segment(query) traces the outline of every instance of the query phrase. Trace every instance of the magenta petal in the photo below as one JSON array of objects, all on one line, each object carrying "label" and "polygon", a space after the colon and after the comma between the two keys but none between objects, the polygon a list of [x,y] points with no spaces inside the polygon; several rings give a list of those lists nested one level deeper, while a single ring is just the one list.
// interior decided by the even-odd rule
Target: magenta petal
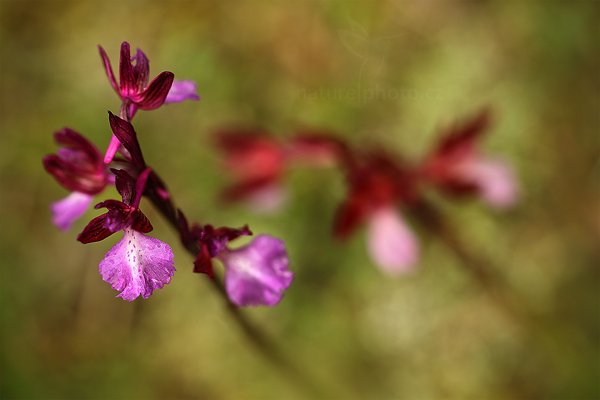
[{"label": "magenta petal", "polygon": [[125,229],[123,239],[111,248],[99,265],[99,270],[103,280],[110,284],[113,289],[122,292],[117,296],[129,301],[133,301],[140,295],[144,298],[148,298],[154,290],[159,289],[170,282],[175,270],[173,260],[174,256],[170,247],[161,241],[130,229]]},{"label": "magenta petal", "polygon": [[60,230],[67,230],[72,226],[73,222],[82,216],[90,206],[93,196],[83,193],[75,191],[65,198],[52,204],[51,209],[53,216],[52,221]]},{"label": "magenta petal", "polygon": [[369,218],[368,235],[368,247],[372,258],[381,270],[391,275],[397,275],[410,271],[418,260],[419,254],[419,246],[416,238],[410,229],[405,223],[397,211],[392,208],[383,208],[373,213]]},{"label": "magenta petal", "polygon": [[225,265],[225,285],[230,301],[239,306],[255,306],[259,305],[274,306],[280,302],[286,289],[291,285],[294,275],[288,268],[289,261],[285,248],[284,242],[276,238],[265,235],[259,235],[248,245],[232,251],[224,251],[219,257]]},{"label": "magenta petal", "polygon": [[197,93],[197,87],[195,82],[190,80],[174,80],[166,98],[164,103],[174,103],[181,102],[187,100],[199,100],[200,98]]},{"label": "magenta petal", "polygon": [[518,191],[516,179],[511,169],[505,162],[495,159],[489,159],[481,157],[477,157],[460,165],[459,169],[461,174],[467,179],[471,180],[479,187],[481,198],[492,207],[501,208],[505,208],[514,204],[518,197]]}]

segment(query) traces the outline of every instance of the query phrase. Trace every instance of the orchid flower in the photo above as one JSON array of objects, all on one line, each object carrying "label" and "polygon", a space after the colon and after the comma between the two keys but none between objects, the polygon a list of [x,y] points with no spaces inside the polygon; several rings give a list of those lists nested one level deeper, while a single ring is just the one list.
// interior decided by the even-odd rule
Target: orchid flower
[{"label": "orchid flower", "polygon": [[43,160],[44,168],[64,187],[72,192],[64,199],[52,204],[53,222],[60,230],[68,230],[76,219],[82,216],[92,203],[93,196],[102,192],[112,178],[102,160],[102,155],[95,146],[79,133],[69,128],[64,128],[54,134],[55,140],[61,147],[57,153],[46,156]]},{"label": "orchid flower", "polygon": [[341,239],[345,239],[358,228],[361,223],[366,222],[368,226],[367,235],[367,243],[369,252],[376,265],[384,272],[390,275],[397,275],[410,271],[418,261],[419,255],[419,246],[418,241],[398,210],[398,206],[409,203],[413,200],[413,184],[411,175],[385,154],[381,153],[372,153],[351,162],[347,167],[347,179],[349,186],[348,197],[338,209],[334,226],[334,235]]},{"label": "orchid flower", "polygon": [[139,175],[136,182],[125,170],[112,170],[116,177],[116,187],[122,197],[122,201],[112,200],[107,200],[96,205],[96,208],[108,208],[106,213],[93,219],[79,235],[77,240],[85,244],[100,241],[119,231],[123,231],[123,238],[111,248],[99,265],[99,270],[103,280],[111,285],[113,289],[122,292],[117,296],[131,302],[138,297],[148,298],[154,291],[169,283],[175,271],[173,260],[173,253],[168,244],[144,234],[153,230],[151,223],[139,208],[140,201],[151,169],[147,169]]},{"label": "orchid flower", "polygon": [[283,241],[268,235],[258,235],[247,245],[233,249],[228,247],[228,243],[242,236],[253,234],[247,226],[238,229],[226,227],[215,228],[210,225],[193,225],[190,229],[184,215],[180,212],[179,219],[181,232],[187,232],[186,237],[182,238],[184,243],[194,243],[200,250],[194,263],[194,272],[203,273],[214,279],[214,268],[213,259],[219,259],[225,268],[225,288],[230,301],[239,306],[274,306],[280,302],[285,292],[293,282],[294,274],[289,269],[289,260]]},{"label": "orchid flower", "polygon": [[[127,115],[120,115],[124,118],[132,119],[138,109],[147,110],[154,110],[165,103],[171,103],[189,100],[198,100],[199,97],[196,92],[196,84],[192,81],[175,81],[173,73],[168,71],[162,72],[149,83],[149,61],[144,52],[138,49],[132,59],[129,42],[122,42],[121,47],[119,69],[119,82],[117,83],[108,55],[102,47],[98,46],[102,62],[107,76],[111,85],[123,102],[122,111]],[[104,159],[106,164],[110,163],[118,149],[119,143],[116,137],[112,137]]]},{"label": "orchid flower", "polygon": [[488,111],[483,111],[469,120],[452,128],[443,135],[438,145],[425,161],[422,167],[422,173],[425,178],[446,193],[453,195],[477,195],[492,207],[503,208],[510,206],[516,202],[518,195],[517,183],[514,174],[506,162],[496,158],[489,157],[480,152],[477,146],[477,141],[488,128],[490,119]]}]

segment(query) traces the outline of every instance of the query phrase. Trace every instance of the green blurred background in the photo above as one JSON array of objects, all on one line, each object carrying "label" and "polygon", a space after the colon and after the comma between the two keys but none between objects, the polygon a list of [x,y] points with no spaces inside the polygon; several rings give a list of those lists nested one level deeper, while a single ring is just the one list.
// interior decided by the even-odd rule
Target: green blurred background
[{"label": "green blurred background", "polygon": [[[86,247],[73,240],[92,212],[65,235],[50,223],[49,203],[67,195],[42,169],[41,157],[55,151],[51,133],[64,126],[74,127],[103,148],[109,139],[106,109],[118,111],[118,101],[104,74],[95,45],[103,44],[116,67],[119,45],[124,39],[149,54],[152,76],[166,69],[180,78],[197,80],[202,100],[139,113],[135,122],[148,162],[158,168],[189,217],[220,225],[250,224],[255,232],[268,232],[286,240],[297,279],[278,308],[246,311],[323,389],[323,397],[350,399],[600,399],[600,303],[599,278],[600,202],[599,4],[596,0],[562,1],[368,1],[126,1],[1,0],[0,257],[0,398],[203,399],[300,399],[309,397],[248,345],[204,276],[191,274],[191,261],[166,223],[144,203],[158,238],[173,245],[178,270],[172,283],[145,301],[123,302],[99,276],[96,265],[117,237]],[[218,157],[210,145],[210,134],[216,127],[232,123],[263,127],[283,137],[302,125],[332,129],[355,143],[375,141],[417,160],[435,142],[437,129],[490,104],[497,120],[484,145],[487,152],[501,154],[515,166],[522,187],[519,205],[507,213],[492,212],[477,201],[454,203],[436,199],[473,250],[492,260],[527,308],[542,317],[537,329],[525,327],[506,317],[468,275],[450,250],[420,229],[424,252],[417,273],[396,280],[384,277],[366,255],[363,231],[344,246],[330,239],[330,222],[345,190],[338,172],[295,171],[288,181],[291,196],[287,207],[275,216],[256,215],[243,206],[226,208],[218,204],[218,194],[225,184]]]}]

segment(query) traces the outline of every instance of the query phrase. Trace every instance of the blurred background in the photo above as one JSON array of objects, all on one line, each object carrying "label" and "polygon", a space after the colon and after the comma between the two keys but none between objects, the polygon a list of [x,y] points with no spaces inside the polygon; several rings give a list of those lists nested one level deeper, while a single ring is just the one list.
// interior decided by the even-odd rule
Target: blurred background
[{"label": "blurred background", "polygon": [[[152,77],[165,69],[197,82],[202,101],[171,105],[137,115],[135,124],[148,162],[159,170],[189,218],[231,227],[248,223],[256,233],[267,232],[286,240],[296,280],[278,307],[246,310],[250,319],[263,330],[320,386],[324,397],[348,399],[600,399],[600,253],[600,154],[599,3],[593,0],[528,2],[508,1],[250,1],[133,1],[1,0],[0,5],[0,186],[0,317],[0,398],[199,399],[301,399],[311,397],[251,347],[233,322],[205,276],[193,274],[191,260],[168,225],[145,202],[141,205],[155,226],[154,236],[173,245],[178,270],[172,283],[145,301],[123,302],[97,273],[98,262],[118,237],[84,247],[74,237],[96,212],[91,211],[67,233],[60,233],[50,222],[49,204],[67,194],[42,168],[41,157],[56,150],[51,133],[65,125],[77,129],[104,149],[110,139],[106,110],[118,111],[119,103],[106,78],[95,46],[102,44],[117,67],[119,46],[125,39],[150,57]],[[283,138],[302,126],[331,129],[354,143],[380,143],[410,159],[419,159],[435,141],[439,129],[487,105],[495,112],[495,124],[482,147],[509,160],[520,178],[520,204],[506,213],[493,212],[477,201],[452,202],[436,199],[471,250],[492,261],[497,273],[508,281],[524,307],[540,317],[535,329],[507,317],[441,242],[418,227],[424,250],[417,272],[394,280],[382,275],[368,258],[363,231],[343,245],[330,238],[334,210],[345,194],[338,171],[295,170],[288,180],[289,203],[278,215],[257,215],[244,206],[224,207],[217,197],[227,182],[211,142],[211,132],[221,125],[238,124],[263,127]],[[110,190],[97,200],[115,196]]]}]

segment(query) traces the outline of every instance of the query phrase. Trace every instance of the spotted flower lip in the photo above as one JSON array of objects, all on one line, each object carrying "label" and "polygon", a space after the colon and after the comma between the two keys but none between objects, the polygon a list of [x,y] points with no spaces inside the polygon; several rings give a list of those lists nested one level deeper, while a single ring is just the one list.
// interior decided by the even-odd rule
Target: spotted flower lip
[{"label": "spotted flower lip", "polygon": [[110,284],[113,289],[122,292],[116,296],[131,302],[140,296],[145,299],[149,298],[155,290],[159,289],[170,282],[175,272],[173,252],[167,244],[155,238],[147,236],[132,228],[125,228],[123,238],[109,250],[99,265],[99,271],[104,281]]},{"label": "spotted flower lip", "polygon": [[170,247],[159,240],[145,235],[153,229],[151,223],[138,207],[151,171],[148,167],[134,180],[127,171],[114,169],[116,187],[122,197],[123,201],[113,200],[107,200],[96,205],[96,208],[105,208],[109,211],[93,219],[78,236],[78,240],[83,243],[97,242],[106,238],[116,232],[123,231],[123,238],[111,248],[99,265],[99,271],[105,281],[110,284],[112,288],[121,292],[118,296],[128,301],[132,301],[139,297],[148,298],[154,291],[169,283],[175,271],[173,260],[174,256]]},{"label": "spotted flower lip", "polygon": [[[119,69],[119,83],[117,83],[108,55],[102,47],[98,46],[103,65],[108,78],[111,85],[124,102],[130,103],[143,110],[152,110],[158,108],[164,103],[171,88],[174,78],[174,74],[168,71],[162,72],[149,83],[149,61],[146,55],[138,48],[132,59],[129,42],[123,42],[121,45]],[[135,108],[129,112],[135,114]]]}]

